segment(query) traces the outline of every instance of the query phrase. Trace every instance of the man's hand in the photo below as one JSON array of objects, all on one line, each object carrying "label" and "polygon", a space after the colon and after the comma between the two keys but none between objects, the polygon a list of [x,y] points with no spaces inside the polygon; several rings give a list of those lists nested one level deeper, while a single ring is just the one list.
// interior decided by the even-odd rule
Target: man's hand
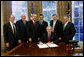
[{"label": "man's hand", "polygon": [[9,47],[10,46],[9,43],[6,43],[6,47]]},{"label": "man's hand", "polygon": [[41,38],[38,38],[38,42],[40,39]]},{"label": "man's hand", "polygon": [[49,45],[53,43],[51,42],[47,42],[49,43],[45,43]]},{"label": "man's hand", "polygon": [[43,45],[43,43],[41,42],[38,43],[41,45]]},{"label": "man's hand", "polygon": [[62,40],[61,36],[60,38],[59,36],[59,40]]},{"label": "man's hand", "polygon": [[18,40],[19,45],[21,43],[23,42],[20,40]]},{"label": "man's hand", "polygon": [[29,38],[29,42],[32,42],[32,40],[33,39]]}]

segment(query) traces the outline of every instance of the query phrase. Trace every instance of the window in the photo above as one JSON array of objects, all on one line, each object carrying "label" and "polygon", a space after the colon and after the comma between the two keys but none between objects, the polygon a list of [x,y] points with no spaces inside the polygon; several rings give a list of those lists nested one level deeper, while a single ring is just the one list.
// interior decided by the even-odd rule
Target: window
[{"label": "window", "polygon": [[75,26],[76,32],[75,37],[74,35],[74,40],[76,40],[82,42],[83,42],[83,1],[73,1],[72,4],[72,20]]},{"label": "window", "polygon": [[14,23],[17,23],[15,22],[21,19],[21,15],[23,12],[26,16],[26,21],[28,17],[27,12],[27,1],[12,1],[12,13],[15,17],[15,19]]},{"label": "window", "polygon": [[44,20],[48,22],[48,25],[50,25],[50,20],[52,19],[52,15],[57,13],[56,8],[56,1],[43,1],[43,10]]}]

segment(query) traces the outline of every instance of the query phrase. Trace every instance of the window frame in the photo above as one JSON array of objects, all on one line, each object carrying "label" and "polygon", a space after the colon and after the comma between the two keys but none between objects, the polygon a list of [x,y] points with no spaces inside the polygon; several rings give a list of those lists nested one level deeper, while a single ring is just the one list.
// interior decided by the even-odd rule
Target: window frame
[{"label": "window frame", "polygon": [[[77,19],[75,18],[83,19],[83,15],[81,18],[80,14],[80,11],[79,13],[79,15],[80,17],[74,17],[74,2],[76,1],[72,1],[72,23],[74,23],[74,18]],[[80,34],[80,27],[81,25],[79,23],[79,33],[75,33],[77,34]],[[80,38],[78,38],[78,41],[80,42],[84,42],[79,40],[81,39]],[[74,38],[73,36],[73,40],[76,40]],[[78,5],[79,9],[80,10],[80,6],[79,7]],[[78,36],[80,37],[80,35]]]}]

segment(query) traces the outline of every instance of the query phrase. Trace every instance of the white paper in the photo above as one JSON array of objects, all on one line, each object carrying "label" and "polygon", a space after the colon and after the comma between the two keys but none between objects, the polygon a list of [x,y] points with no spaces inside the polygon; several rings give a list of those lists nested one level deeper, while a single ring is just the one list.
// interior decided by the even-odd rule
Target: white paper
[{"label": "white paper", "polygon": [[57,47],[59,46],[53,43],[51,44],[44,44],[42,45],[38,44],[36,45],[40,48],[46,48],[53,47]]},{"label": "white paper", "polygon": [[74,49],[84,49],[81,47],[77,47]]},{"label": "white paper", "polygon": [[49,47],[58,47],[58,45],[54,44],[48,44]]},{"label": "white paper", "polygon": [[36,45],[40,48],[48,48],[47,44],[43,44],[43,45],[38,44]]}]

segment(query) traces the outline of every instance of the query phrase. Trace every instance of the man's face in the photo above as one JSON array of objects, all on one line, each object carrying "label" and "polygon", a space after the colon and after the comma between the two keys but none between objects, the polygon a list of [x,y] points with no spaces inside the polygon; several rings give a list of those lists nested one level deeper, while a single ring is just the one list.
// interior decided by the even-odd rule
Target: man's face
[{"label": "man's face", "polygon": [[25,20],[26,18],[27,17],[23,14],[21,17],[22,20]]},{"label": "man's face", "polygon": [[53,20],[57,20],[56,14],[54,17],[53,15]]},{"label": "man's face", "polygon": [[12,14],[9,19],[12,23],[14,22],[15,18]]},{"label": "man's face", "polygon": [[36,13],[34,16],[33,14],[33,20],[36,21],[37,17]]},{"label": "man's face", "polygon": [[64,17],[64,22],[67,22],[68,20],[68,18],[66,17]]},{"label": "man's face", "polygon": [[43,16],[40,16],[39,19],[42,20],[43,20]]},{"label": "man's face", "polygon": [[48,29],[47,27],[47,32],[50,33],[51,33],[52,30],[50,26]]}]

